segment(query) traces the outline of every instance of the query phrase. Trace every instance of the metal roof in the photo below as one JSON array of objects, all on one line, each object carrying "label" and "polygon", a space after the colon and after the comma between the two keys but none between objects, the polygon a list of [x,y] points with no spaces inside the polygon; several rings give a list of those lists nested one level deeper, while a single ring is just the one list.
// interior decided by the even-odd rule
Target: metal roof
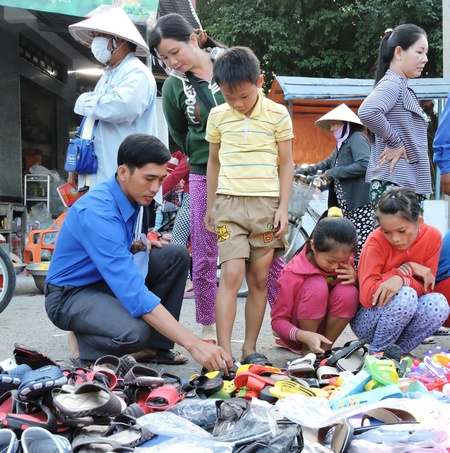
[{"label": "metal roof", "polygon": [[[301,99],[332,100],[336,101],[343,100],[364,100],[373,88],[374,80],[370,79],[342,79],[277,76],[275,78],[282,90],[285,101]],[[447,99],[450,92],[450,78],[421,78],[409,80],[409,84],[420,100]]]}]

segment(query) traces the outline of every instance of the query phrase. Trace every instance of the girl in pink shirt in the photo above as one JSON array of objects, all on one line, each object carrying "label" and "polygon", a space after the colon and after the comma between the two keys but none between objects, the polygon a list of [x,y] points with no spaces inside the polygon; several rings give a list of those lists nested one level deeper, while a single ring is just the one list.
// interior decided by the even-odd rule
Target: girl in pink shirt
[{"label": "girl in pink shirt", "polygon": [[[273,332],[279,337],[275,343],[296,353],[323,353],[335,342],[356,312],[359,301],[356,272],[353,266],[353,261],[357,248],[357,234],[354,225],[340,213],[340,217],[325,217],[318,222],[310,238],[289,262],[278,279],[279,292],[271,312]],[[333,211],[340,210],[332,207]]]}]

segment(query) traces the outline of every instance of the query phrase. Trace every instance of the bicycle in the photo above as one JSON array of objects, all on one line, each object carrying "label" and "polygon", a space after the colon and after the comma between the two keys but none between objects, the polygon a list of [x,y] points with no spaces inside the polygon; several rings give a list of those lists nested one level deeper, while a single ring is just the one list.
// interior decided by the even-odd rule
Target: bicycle
[{"label": "bicycle", "polygon": [[10,302],[13,296],[15,290],[16,284],[16,274],[13,262],[8,252],[6,252],[4,248],[0,246],[0,313],[3,312]]},{"label": "bicycle", "polygon": [[327,182],[323,179],[321,170],[316,175],[306,176],[300,173],[295,174],[292,186],[288,210],[289,216],[288,223],[288,230],[286,236],[289,246],[284,256],[287,263],[299,248],[308,240],[310,235],[303,226],[303,220],[306,214],[311,218],[315,225],[321,216],[310,204],[316,189],[327,185]]}]

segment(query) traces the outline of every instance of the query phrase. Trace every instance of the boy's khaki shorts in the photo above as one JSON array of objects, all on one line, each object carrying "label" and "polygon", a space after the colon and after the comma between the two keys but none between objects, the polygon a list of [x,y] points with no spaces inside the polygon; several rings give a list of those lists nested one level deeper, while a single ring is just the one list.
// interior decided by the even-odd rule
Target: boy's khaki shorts
[{"label": "boy's khaki shorts", "polygon": [[247,259],[251,261],[259,259],[268,253],[271,249],[275,249],[274,259],[284,255],[287,244],[286,240],[276,238],[273,224],[275,213],[279,205],[279,197],[261,197],[216,195],[215,212],[219,258],[219,264],[234,259]]}]

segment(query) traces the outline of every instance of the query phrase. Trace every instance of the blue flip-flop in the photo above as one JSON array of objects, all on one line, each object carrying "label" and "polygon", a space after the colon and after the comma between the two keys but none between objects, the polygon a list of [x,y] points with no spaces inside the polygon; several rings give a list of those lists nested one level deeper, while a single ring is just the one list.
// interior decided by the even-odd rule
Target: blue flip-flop
[{"label": "blue flip-flop", "polygon": [[22,379],[18,390],[19,398],[22,400],[28,400],[37,398],[46,393],[50,392],[53,388],[58,387],[67,383],[67,379],[64,375],[61,369],[58,366],[49,365],[27,372]]}]

